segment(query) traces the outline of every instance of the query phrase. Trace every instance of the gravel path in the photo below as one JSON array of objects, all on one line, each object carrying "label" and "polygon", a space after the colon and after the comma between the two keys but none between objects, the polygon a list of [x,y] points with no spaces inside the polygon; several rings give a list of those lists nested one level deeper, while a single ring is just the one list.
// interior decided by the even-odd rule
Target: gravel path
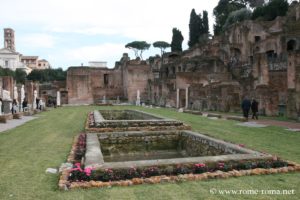
[{"label": "gravel path", "polygon": [[37,118],[38,117],[28,116],[22,116],[22,119],[18,119],[8,120],[7,123],[0,123],[0,133],[10,129],[12,129],[25,123],[32,120]]}]

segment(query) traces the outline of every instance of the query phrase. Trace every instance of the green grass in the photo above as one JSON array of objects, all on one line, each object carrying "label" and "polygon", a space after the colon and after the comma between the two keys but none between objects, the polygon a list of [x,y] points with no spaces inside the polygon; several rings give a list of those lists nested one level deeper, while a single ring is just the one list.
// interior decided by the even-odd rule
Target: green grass
[{"label": "green grass", "polygon": [[[259,176],[251,176],[222,180],[196,181],[173,184],[169,183],[152,185],[143,185],[127,187],[117,187],[101,189],[78,190],[66,191],[59,191],[57,186],[59,175],[47,174],[44,171],[49,167],[58,167],[61,163],[65,162],[71,147],[74,136],[83,130],[87,112],[97,107],[87,106],[80,107],[66,107],[56,109],[40,114],[38,119],[29,122],[19,127],[9,131],[0,133],[0,199],[20,199],[24,200],[29,199],[64,199],[62,200],[70,199],[74,200],[81,199],[299,199],[300,173],[295,173]],[[178,113],[169,109],[151,109],[134,107],[134,109],[139,109],[171,118],[182,120],[191,125],[193,129],[208,135],[236,143],[242,143],[251,148],[270,153],[275,154],[285,159],[296,161],[300,163],[300,137],[299,133],[286,131],[282,128],[277,127],[257,128],[249,128],[237,126],[235,121],[213,120],[199,116],[183,113]],[[213,188],[217,189],[239,190],[274,189],[272,190],[295,189],[297,195],[212,195],[209,191]],[[126,107],[112,107],[115,109],[121,109]],[[110,109],[107,107],[101,107],[101,109]]]}]

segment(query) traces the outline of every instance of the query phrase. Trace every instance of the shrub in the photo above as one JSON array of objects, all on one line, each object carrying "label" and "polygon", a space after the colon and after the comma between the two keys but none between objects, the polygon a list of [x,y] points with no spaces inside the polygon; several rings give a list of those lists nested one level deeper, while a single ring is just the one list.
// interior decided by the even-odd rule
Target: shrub
[{"label": "shrub", "polygon": [[242,22],[242,21],[251,19],[252,15],[252,14],[251,10],[244,8],[242,8],[242,9],[231,12],[226,20],[226,21],[223,27],[224,30],[228,28],[230,25],[238,22]]}]

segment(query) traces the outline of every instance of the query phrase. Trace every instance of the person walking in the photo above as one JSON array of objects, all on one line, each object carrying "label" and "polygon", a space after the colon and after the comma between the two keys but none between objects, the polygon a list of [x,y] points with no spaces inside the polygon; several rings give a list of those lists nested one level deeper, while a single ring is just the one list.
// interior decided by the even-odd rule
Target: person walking
[{"label": "person walking", "polygon": [[242,105],[241,106],[243,111],[243,115],[248,121],[250,106],[251,108],[251,102],[246,96],[242,102]]},{"label": "person walking", "polygon": [[16,99],[13,99],[11,111],[13,115],[14,114],[18,111],[17,110],[18,107]]},{"label": "person walking", "polygon": [[24,99],[22,103],[23,112],[25,112],[28,108],[27,107],[27,103],[28,105],[27,99]]},{"label": "person walking", "polygon": [[259,120],[258,119],[258,103],[253,97],[251,104],[252,118],[253,119]]}]

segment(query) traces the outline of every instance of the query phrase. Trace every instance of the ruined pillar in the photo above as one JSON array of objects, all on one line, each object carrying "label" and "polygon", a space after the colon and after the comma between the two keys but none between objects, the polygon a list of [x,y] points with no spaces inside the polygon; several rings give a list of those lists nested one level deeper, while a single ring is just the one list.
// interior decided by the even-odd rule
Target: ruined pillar
[{"label": "ruined pillar", "polygon": [[186,89],[186,98],[185,107],[187,110],[188,106],[188,86]]},{"label": "ruined pillar", "polygon": [[37,109],[37,105],[36,101],[37,97],[37,92],[38,91],[34,90],[33,100],[32,109],[33,110]]},{"label": "ruined pillar", "polygon": [[176,102],[176,108],[179,108],[180,103],[179,102],[179,93],[180,89],[178,88],[177,87],[177,91]]},{"label": "ruined pillar", "polygon": [[57,96],[56,105],[59,106],[61,105],[61,98],[60,91],[57,91]]}]

